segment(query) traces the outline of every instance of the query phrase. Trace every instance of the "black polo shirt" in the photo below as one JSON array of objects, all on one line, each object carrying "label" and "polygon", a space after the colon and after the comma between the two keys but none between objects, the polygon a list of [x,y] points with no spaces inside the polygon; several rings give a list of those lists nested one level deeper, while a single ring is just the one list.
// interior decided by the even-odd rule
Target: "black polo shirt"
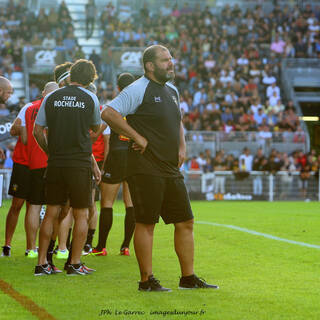
[{"label": "black polo shirt", "polygon": [[143,76],[121,91],[119,95],[107,105],[111,107],[126,117],[128,124],[136,130],[140,134],[148,140],[148,145],[145,152],[141,154],[129,147],[128,156],[128,176],[138,174],[144,174],[161,176],[166,177],[182,177],[178,167],[179,155],[181,114],[179,104],[179,95],[177,90],[170,82],[163,85],[157,83]]},{"label": "black polo shirt", "polygon": [[53,92],[46,96],[43,101],[39,110],[35,123],[39,125],[48,127],[48,145],[49,151],[48,166],[53,167],[90,167],[91,163],[92,145],[89,133],[90,126],[101,124],[100,111],[100,107],[98,99],[95,94],[81,87],[72,85],[64,87]]}]

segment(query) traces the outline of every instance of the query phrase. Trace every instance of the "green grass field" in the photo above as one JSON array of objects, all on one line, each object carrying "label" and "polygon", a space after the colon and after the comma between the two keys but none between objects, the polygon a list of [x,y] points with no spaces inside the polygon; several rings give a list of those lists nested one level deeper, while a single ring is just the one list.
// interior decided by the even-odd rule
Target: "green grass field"
[{"label": "green grass field", "polygon": [[[25,240],[22,215],[12,243],[12,258],[0,258],[0,278],[11,285],[19,293],[28,297],[39,306],[43,308],[56,319],[179,319],[224,319],[260,319],[320,319],[320,203],[288,202],[275,203],[259,202],[193,202],[192,205],[196,220],[204,223],[195,223],[195,268],[197,275],[220,286],[220,290],[178,290],[179,270],[178,262],[173,249],[173,227],[160,223],[157,227],[155,233],[153,266],[155,276],[160,279],[162,284],[173,289],[172,293],[142,293],[137,291],[138,269],[133,250],[131,257],[118,256],[118,252],[123,232],[124,209],[121,203],[117,203],[114,209],[114,223],[107,243],[108,257],[84,257],[83,261],[89,266],[97,269],[97,273],[84,277],[68,277],[64,274],[47,277],[34,277],[33,272],[36,261],[24,258]],[[9,296],[0,291],[0,319],[38,319]],[[230,225],[289,240],[316,245],[314,248],[268,238],[240,230],[231,229]],[[4,234],[5,217],[10,203],[6,200],[0,211],[0,236],[2,246]],[[189,311],[188,315],[177,314],[163,315],[154,312],[176,312]],[[62,268],[64,261],[55,260],[57,266]]]}]

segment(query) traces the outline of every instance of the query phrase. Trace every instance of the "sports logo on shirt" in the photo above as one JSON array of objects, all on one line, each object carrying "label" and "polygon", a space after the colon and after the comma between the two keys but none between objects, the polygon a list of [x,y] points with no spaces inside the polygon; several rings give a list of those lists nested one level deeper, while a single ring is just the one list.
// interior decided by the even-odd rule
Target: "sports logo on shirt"
[{"label": "sports logo on shirt", "polygon": [[154,100],[157,104],[157,102],[161,102],[161,97],[160,96],[158,97],[154,97]]}]

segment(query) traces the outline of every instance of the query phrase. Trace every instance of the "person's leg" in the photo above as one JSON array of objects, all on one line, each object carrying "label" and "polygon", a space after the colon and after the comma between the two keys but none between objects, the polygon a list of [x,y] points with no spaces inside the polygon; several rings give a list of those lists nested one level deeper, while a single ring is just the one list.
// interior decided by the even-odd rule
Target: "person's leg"
[{"label": "person's leg", "polygon": [[194,245],[193,228],[194,220],[192,219],[187,221],[174,224],[175,228],[174,235],[174,240],[175,250],[179,260],[181,271],[182,276],[189,276],[194,274],[194,268],[193,270],[194,262]]},{"label": "person's leg", "polygon": [[97,222],[97,209],[95,201],[95,196],[96,190],[93,186],[92,195],[92,201],[93,205],[89,208],[89,220],[88,229],[87,238],[85,242],[85,246],[84,250],[87,252],[91,251],[92,243],[92,242],[96,228]]},{"label": "person's leg", "polygon": [[47,259],[48,263],[52,264],[53,250],[54,252],[55,242],[58,234],[59,228],[59,218],[56,218],[53,225],[53,231],[50,242],[48,247],[47,254]]},{"label": "person's leg", "polygon": [[46,213],[43,221],[40,228],[39,244],[38,257],[38,264],[41,265],[47,264],[47,250],[49,246],[50,240],[52,236],[53,230],[54,221],[57,219],[60,211],[60,206],[58,205],[47,205]]},{"label": "person's leg", "polygon": [[181,276],[179,284],[179,289],[187,289],[208,288],[217,289],[218,286],[209,284],[195,275],[194,272],[194,244],[193,229],[194,221],[187,190],[182,178],[168,178],[166,181],[166,186],[163,206],[161,215],[166,224],[173,223],[175,227],[174,236],[174,240],[175,250],[179,260],[181,272]]},{"label": "person's leg", "polygon": [[132,202],[127,182],[123,182],[122,187],[123,187],[122,191],[123,195],[123,200],[125,205],[126,211],[124,227],[124,240],[122,244],[120,249],[124,248],[128,248],[134,232],[135,226],[134,208]]},{"label": "person's leg", "polygon": [[147,281],[150,275],[152,275],[152,257],[153,237],[155,224],[150,224],[136,223],[135,233],[134,238],[134,246],[135,252],[139,267],[141,279],[141,282]]},{"label": "person's leg", "polygon": [[96,249],[101,251],[102,249],[106,247],[106,243],[108,235],[112,226],[113,220],[113,212],[112,207],[117,195],[120,185],[121,184],[108,184],[103,182],[100,184],[101,190],[101,208],[99,222],[99,240]]},{"label": "person's leg", "polygon": [[5,239],[5,246],[11,246],[11,243],[13,235],[17,225],[18,219],[20,212],[25,200],[20,198],[14,197],[13,196],[11,205],[8,213],[6,218]]},{"label": "person's leg", "polygon": [[[59,225],[58,238],[58,249],[61,250],[66,250],[67,248],[67,242],[69,231],[69,230],[72,226],[73,221],[72,208],[71,208],[68,206],[64,206],[62,209],[62,214],[65,215],[65,217],[62,219]],[[65,212],[66,210],[67,212],[66,216],[65,213]]]},{"label": "person's leg", "polygon": [[31,204],[30,205],[25,218],[26,234],[26,249],[29,250],[36,250],[36,244],[37,232],[39,228],[40,221],[39,217],[41,208],[41,205],[37,205]]},{"label": "person's leg", "polygon": [[72,254],[70,263],[73,264],[80,264],[80,261],[82,250],[84,246],[87,235],[88,227],[88,218],[89,212],[88,208],[73,208],[73,216],[75,221],[74,226],[74,228],[72,237]]}]

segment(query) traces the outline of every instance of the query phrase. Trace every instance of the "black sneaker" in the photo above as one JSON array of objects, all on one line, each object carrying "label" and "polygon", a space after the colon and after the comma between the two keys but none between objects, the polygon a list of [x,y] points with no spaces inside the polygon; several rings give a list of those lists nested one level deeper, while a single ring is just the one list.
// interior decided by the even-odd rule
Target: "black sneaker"
[{"label": "black sneaker", "polygon": [[37,276],[49,275],[53,274],[52,269],[52,267],[48,264],[44,264],[46,265],[37,265],[35,268],[35,270],[34,275]]},{"label": "black sneaker", "polygon": [[200,278],[195,275],[191,275],[193,276],[181,277],[180,280],[179,285],[179,289],[197,289],[201,288],[208,289],[219,289],[219,286],[206,283],[205,280]]},{"label": "black sneaker", "polygon": [[11,247],[9,246],[3,246],[2,249],[1,257],[10,257],[11,255]]},{"label": "black sneaker", "polygon": [[69,264],[67,267],[67,274],[68,276],[79,275],[86,275],[90,273],[86,272],[82,265],[83,264]]},{"label": "black sneaker", "polygon": [[148,280],[143,282],[139,282],[139,286],[138,290],[141,291],[156,291],[160,292],[162,291],[171,292],[171,289],[167,288],[161,286],[159,280],[158,280],[152,275],[151,274],[148,278]]}]

